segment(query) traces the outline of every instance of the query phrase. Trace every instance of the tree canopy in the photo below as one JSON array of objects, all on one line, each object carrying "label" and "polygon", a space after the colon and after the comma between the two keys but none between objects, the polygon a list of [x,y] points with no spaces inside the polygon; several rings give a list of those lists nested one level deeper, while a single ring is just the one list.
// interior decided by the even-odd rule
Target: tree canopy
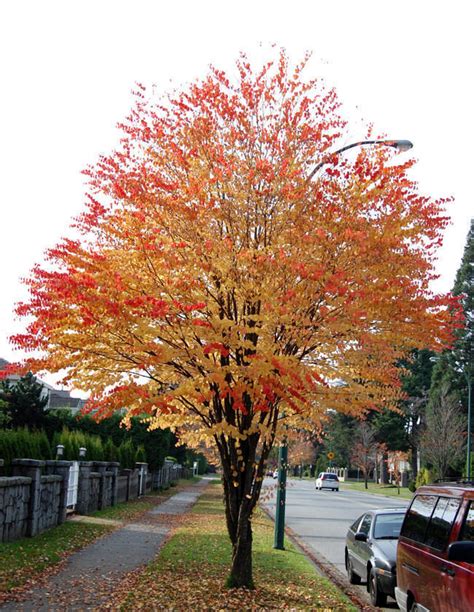
[{"label": "tree canopy", "polygon": [[18,307],[18,315],[32,318],[25,333],[13,338],[20,348],[42,353],[27,360],[25,367],[66,372],[63,382],[92,392],[89,408],[101,417],[126,407],[127,417],[148,415],[150,428],[171,428],[185,442],[215,444],[222,462],[229,534],[234,545],[232,585],[251,584],[251,566],[241,571],[251,543],[250,515],[259,497],[266,459],[275,439],[284,435],[286,427],[315,429],[328,407],[355,416],[380,405],[393,406],[401,395],[396,363],[415,347],[441,348],[449,340],[452,317],[449,298],[430,293],[434,256],[447,220],[442,202],[420,194],[408,171],[415,161],[398,161],[389,147],[359,148],[355,157],[331,154],[347,136],[336,93],[318,80],[304,80],[302,73],[307,60],[292,68],[283,51],[276,60],[256,69],[242,55],[234,78],[213,67],[205,78],[157,100],[141,85],[136,93],[136,104],[122,127],[121,147],[89,168],[88,208],[75,224],[81,238],[65,240],[48,252],[48,265],[35,267],[28,282],[32,299]]}]

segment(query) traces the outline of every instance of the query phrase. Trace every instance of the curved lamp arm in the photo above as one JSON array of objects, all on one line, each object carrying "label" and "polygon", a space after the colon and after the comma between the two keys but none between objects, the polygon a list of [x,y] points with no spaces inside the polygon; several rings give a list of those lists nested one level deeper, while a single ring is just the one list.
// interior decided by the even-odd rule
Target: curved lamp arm
[{"label": "curved lamp arm", "polygon": [[364,140],[366,141],[361,141],[347,145],[331,153],[317,165],[315,167],[309,175],[307,181],[311,180],[321,167],[327,163],[334,156],[347,150],[358,146],[377,145],[388,146],[396,149],[401,152],[411,149],[413,146],[412,142],[408,140]]}]

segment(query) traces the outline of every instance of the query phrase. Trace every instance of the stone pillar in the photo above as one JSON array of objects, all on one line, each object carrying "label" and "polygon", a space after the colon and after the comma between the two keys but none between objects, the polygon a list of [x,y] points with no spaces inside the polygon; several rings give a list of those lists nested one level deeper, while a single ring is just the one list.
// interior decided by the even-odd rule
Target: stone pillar
[{"label": "stone pillar", "polygon": [[79,461],[78,493],[76,507],[76,513],[84,515],[88,513],[90,501],[89,502],[90,494],[90,481],[93,464],[91,461]]},{"label": "stone pillar", "polygon": [[130,469],[123,469],[122,471],[122,475],[124,475],[127,477],[126,496],[126,501],[129,501],[130,497],[131,480],[132,470]]},{"label": "stone pillar", "polygon": [[12,476],[21,476],[31,478],[30,498],[27,523],[27,536],[35,536],[39,531],[40,506],[41,486],[41,470],[45,465],[44,461],[29,459],[16,459],[12,461]]},{"label": "stone pillar", "polygon": [[107,493],[106,488],[107,481],[105,477],[105,474],[108,469],[109,463],[104,461],[96,461],[93,463],[94,467],[94,471],[99,473],[100,475],[99,503],[99,510],[104,509],[106,506]]},{"label": "stone pillar", "polygon": [[116,505],[118,501],[118,480],[120,464],[117,462],[108,462],[108,468],[111,473],[112,471],[112,487],[111,504]]},{"label": "stone pillar", "polygon": [[58,475],[62,477],[60,494],[60,498],[58,516],[58,524],[65,522],[67,514],[67,503],[69,483],[70,468],[72,464],[72,461],[58,460],[49,460],[45,462],[46,464],[46,470],[48,474]]}]

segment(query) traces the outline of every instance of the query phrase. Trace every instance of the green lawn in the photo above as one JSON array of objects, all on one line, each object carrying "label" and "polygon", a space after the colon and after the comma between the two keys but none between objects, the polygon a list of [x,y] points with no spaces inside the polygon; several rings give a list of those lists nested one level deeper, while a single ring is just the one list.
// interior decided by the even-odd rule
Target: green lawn
[{"label": "green lawn", "polygon": [[[116,525],[96,524],[89,522],[76,522],[68,521],[58,527],[48,530],[32,538],[26,538],[12,542],[0,544],[0,602],[3,595],[16,587],[21,587],[29,580],[34,579],[56,566],[69,554],[86,546],[102,535],[116,528]],[[94,513],[90,519],[95,517],[123,521],[130,521],[158,504],[158,497],[168,497],[178,491],[176,487],[171,487],[165,491],[154,492],[141,499],[119,504],[113,507]],[[194,480],[182,480],[177,483],[178,488],[189,484]]]},{"label": "green lawn", "polygon": [[363,481],[357,482],[349,482],[345,481],[340,483],[340,488],[342,489],[363,491],[372,494],[385,495],[383,496],[407,499],[412,499],[413,493],[407,488],[401,487],[399,491],[396,486],[389,485],[382,485],[371,482],[368,483],[368,489],[365,489],[365,485]]},{"label": "green lawn", "polygon": [[273,550],[273,522],[258,510],[254,518],[253,566],[255,590],[227,589],[225,583],[230,566],[231,548],[225,525],[221,486],[211,486],[198,501],[191,514],[186,517],[157,557],[141,574],[123,584],[114,601],[107,604],[114,609],[129,611],[138,609],[213,610],[246,610],[267,609],[354,611],[358,609],[328,580],[320,576],[306,557],[286,539],[286,551]]},{"label": "green lawn", "polygon": [[32,538],[26,538],[8,543],[1,543],[0,548],[0,595],[25,584],[27,580],[36,578],[50,568],[56,565],[70,553],[75,550],[82,548],[105,533],[111,531],[113,527],[106,525],[67,522],[57,527],[49,530]]}]

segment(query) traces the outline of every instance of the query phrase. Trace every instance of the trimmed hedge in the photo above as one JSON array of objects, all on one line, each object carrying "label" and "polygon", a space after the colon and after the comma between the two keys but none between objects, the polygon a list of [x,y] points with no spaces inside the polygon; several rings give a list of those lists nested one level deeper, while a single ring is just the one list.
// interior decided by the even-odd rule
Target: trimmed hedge
[{"label": "trimmed hedge", "polygon": [[0,430],[0,458],[4,459],[5,468],[9,468],[13,459],[20,458],[27,458],[43,460],[56,459],[56,447],[63,444],[64,448],[62,459],[71,461],[79,459],[79,450],[82,446],[87,449],[85,459],[89,461],[119,461],[122,468],[133,468],[136,461],[147,462],[146,453],[143,445],[136,446],[131,439],[122,442],[117,448],[110,439],[103,444],[101,437],[76,430],[71,431],[65,427],[61,432],[53,435],[52,443],[48,442],[48,437],[44,431],[31,431],[26,428],[12,430],[8,429]]},{"label": "trimmed hedge", "polygon": [[25,428],[14,430],[0,430],[0,458],[4,458],[5,467],[10,467],[13,459],[20,458],[30,458],[43,460],[52,459],[52,454],[51,447],[45,432],[41,431],[31,431]]}]

